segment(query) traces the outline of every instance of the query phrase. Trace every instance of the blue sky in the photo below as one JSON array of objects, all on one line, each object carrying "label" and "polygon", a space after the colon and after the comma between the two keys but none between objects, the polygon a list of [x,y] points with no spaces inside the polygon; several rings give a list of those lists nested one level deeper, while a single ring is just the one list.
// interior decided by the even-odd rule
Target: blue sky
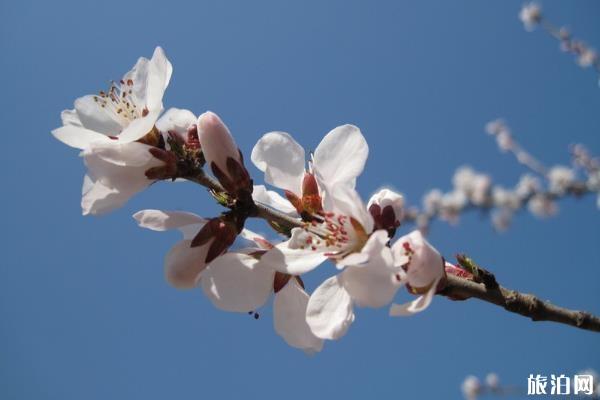
[{"label": "blue sky", "polygon": [[[164,47],[175,68],[164,105],[220,113],[246,155],[262,133],[278,129],[292,133],[306,148],[314,148],[327,131],[345,122],[359,125],[370,145],[370,159],[357,187],[366,198],[381,185],[392,185],[414,203],[432,186],[448,189],[454,168],[465,163],[493,175],[497,182],[512,186],[523,170],[509,156],[500,154],[482,126],[495,117],[505,117],[521,143],[548,164],[568,162],[567,145],[581,142],[600,155],[600,92],[593,71],[578,68],[570,56],[560,53],[556,42],[540,32],[526,33],[517,18],[519,1],[454,1],[206,2],[32,1],[0,2],[0,80],[4,149],[1,158],[3,225],[0,281],[0,397],[8,399],[147,399],[238,398],[460,399],[459,385],[466,375],[496,371],[504,382],[524,386],[529,373],[573,373],[588,366],[600,370],[600,336],[551,323],[534,323],[477,300],[457,304],[438,297],[428,311],[410,319],[388,319],[386,310],[360,310],[348,335],[312,358],[288,346],[274,333],[268,307],[259,319],[216,311],[199,291],[179,292],[163,281],[162,262],[165,253],[178,238],[176,233],[160,234],[138,229],[130,215],[142,208],[179,209],[210,216],[219,211],[199,186],[158,183],[116,212],[101,218],[81,217],[79,206],[83,166],[76,152],[53,139],[49,132],[60,124],[59,114],[79,96],[104,89],[110,79],[118,79],[142,55],[149,57],[157,44]],[[594,198],[563,201],[559,216],[544,222],[523,213],[507,234],[496,234],[481,215],[468,215],[457,227],[435,224],[429,239],[446,256],[465,251],[493,271],[503,284],[567,306],[600,313],[600,226]],[[575,35],[600,47],[599,2],[542,2],[549,19],[570,26]],[[330,267],[307,278],[309,289],[334,270]]]}]

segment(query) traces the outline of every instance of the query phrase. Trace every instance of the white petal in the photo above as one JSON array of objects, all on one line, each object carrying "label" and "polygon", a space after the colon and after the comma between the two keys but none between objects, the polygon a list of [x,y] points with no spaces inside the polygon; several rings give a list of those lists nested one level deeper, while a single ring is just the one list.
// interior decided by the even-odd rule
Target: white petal
[{"label": "white petal", "polygon": [[139,226],[148,229],[158,231],[162,231],[179,228],[189,225],[206,223],[207,220],[192,213],[179,211],[171,211],[153,210],[149,209],[139,211],[132,216],[138,222]]},{"label": "white petal", "polygon": [[183,240],[174,245],[167,254],[165,258],[165,276],[168,282],[173,286],[180,289],[187,289],[195,287],[197,284],[198,276],[206,266],[205,258],[212,241],[203,246],[191,248],[191,240]]},{"label": "white petal", "polygon": [[64,126],[68,125],[80,127],[84,127],[83,126],[75,109],[70,109],[72,110],[63,110],[61,113],[61,119]]},{"label": "white petal", "polygon": [[342,283],[356,304],[363,307],[369,307],[378,308],[390,303],[401,285],[395,278],[391,250],[386,247],[382,247],[379,254],[371,254],[369,262],[361,266],[351,266],[346,268],[341,275]]},{"label": "white petal", "polygon": [[325,206],[325,210],[352,217],[360,223],[368,234],[372,232],[374,223],[373,222],[373,218],[367,210],[358,192],[348,185],[342,184],[337,184],[332,187],[330,192],[325,193],[326,195],[324,199]]},{"label": "white petal", "polygon": [[113,118],[111,113],[107,112],[106,108],[101,107],[99,103],[94,100],[97,96],[93,95],[86,95],[75,100],[74,105],[81,123],[85,128],[102,134],[116,136],[122,131],[123,127],[120,122],[117,121]]},{"label": "white petal", "polygon": [[321,249],[313,250],[309,247],[304,249],[298,248],[289,248],[289,240],[278,244],[273,249],[269,250],[261,257],[259,264],[283,273],[287,273],[293,275],[300,275],[309,272],[328,259],[324,254],[329,250]]},{"label": "white petal", "polygon": [[390,316],[410,316],[420,312],[426,309],[431,303],[437,289],[438,284],[441,279],[437,279],[427,293],[421,296],[410,302],[405,303],[400,305],[398,304],[392,304],[389,312]]},{"label": "white petal", "polygon": [[157,120],[156,125],[157,128],[161,133],[166,134],[169,132],[175,132],[187,140],[187,132],[189,127],[197,123],[197,118],[191,111],[184,109],[170,108]]},{"label": "white petal", "polygon": [[99,215],[107,213],[115,209],[120,207],[128,200],[129,196],[125,193],[121,193],[116,189],[105,186],[100,182],[94,181],[90,176],[85,175],[82,190],[82,198],[81,202],[82,212],[83,215]]},{"label": "white petal", "polygon": [[363,170],[368,154],[368,144],[358,128],[352,125],[344,125],[335,128],[325,136],[316,149],[314,155],[314,167],[322,179],[328,186],[332,186],[338,183],[343,183],[354,187],[356,178]]},{"label": "white petal", "polygon": [[133,142],[140,139],[150,132],[153,128],[162,110],[158,109],[159,110],[150,110],[148,114],[145,116],[134,120],[126,126],[122,132],[118,136],[118,141],[121,143],[126,143]]},{"label": "white petal", "polygon": [[257,260],[250,255],[235,253],[228,253],[216,258],[202,274],[201,285],[205,294],[217,308],[227,311],[238,312],[246,312],[255,310],[263,305],[267,300],[273,289],[274,271],[257,265]]},{"label": "white petal", "polygon": [[339,276],[333,276],[322,283],[313,293],[310,297],[307,308],[306,320],[312,331],[317,337],[324,339],[337,339],[345,335],[350,325],[354,320],[352,300],[350,296],[341,283]]},{"label": "white petal", "polygon": [[398,239],[393,245],[392,250],[396,259],[396,265],[400,266],[399,260],[405,260],[405,255],[404,244],[408,243],[412,251],[408,266],[407,275],[408,283],[415,288],[424,288],[429,286],[435,280],[445,276],[443,258],[439,253],[423,236],[419,230],[416,230]]},{"label": "white petal", "polygon": [[85,149],[89,147],[91,143],[98,142],[110,142],[111,139],[100,133],[83,128],[72,125],[67,125],[53,130],[52,135],[57,139],[69,146],[80,149]]},{"label": "white petal", "polygon": [[310,329],[306,321],[306,313],[309,296],[293,277],[275,296],[273,305],[274,323],[275,330],[290,346],[302,349],[309,353],[320,352],[323,346],[323,341],[315,336]]},{"label": "white petal", "polygon": [[266,134],[257,142],[252,151],[251,159],[258,169],[265,173],[265,181],[270,184],[298,195],[302,193],[301,186],[305,170],[305,153],[303,148],[288,134],[284,132],[271,132]]},{"label": "white petal", "polygon": [[194,224],[182,226],[177,229],[183,234],[183,238],[187,240],[193,240],[193,238],[197,235],[204,225],[204,223],[196,223],[198,224]]},{"label": "white petal", "polygon": [[273,191],[267,190],[264,185],[255,185],[253,191],[252,196],[254,200],[277,210],[291,216],[298,216],[296,209],[292,205],[289,201],[277,193]]},{"label": "white petal", "polygon": [[151,163],[153,167],[163,165],[163,162],[155,158],[150,152],[151,146],[139,142],[125,143],[118,143],[114,141],[99,143],[94,142],[83,153],[84,158],[88,165],[98,163],[111,164],[112,166],[127,167],[140,167],[149,168]]},{"label": "white petal", "polygon": [[148,75],[146,99],[146,105],[149,110],[162,110],[162,100],[164,92],[168,85],[172,74],[172,66],[161,47],[156,47],[148,67]]}]

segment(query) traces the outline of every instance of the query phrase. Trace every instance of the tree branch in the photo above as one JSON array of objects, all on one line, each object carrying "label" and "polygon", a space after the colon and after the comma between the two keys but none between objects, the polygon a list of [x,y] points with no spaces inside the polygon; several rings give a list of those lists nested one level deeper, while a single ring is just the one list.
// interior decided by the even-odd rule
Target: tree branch
[{"label": "tree branch", "polygon": [[[448,274],[444,288],[438,294],[452,298],[461,299],[476,298],[502,307],[508,311],[522,315],[534,321],[550,321],[570,325],[582,329],[600,332],[600,318],[586,312],[571,310],[553,305],[549,302],[542,301],[534,295],[522,293],[499,286],[490,285],[486,286],[482,283],[478,283]],[[263,219],[270,223],[274,222],[283,227],[289,229],[303,226],[303,222],[299,219],[293,218],[267,206],[259,203],[250,216]],[[207,188],[215,194],[225,193],[223,187],[213,178],[201,171],[193,176],[181,176],[183,178],[199,184]]]},{"label": "tree branch", "polygon": [[499,286],[495,289],[486,288],[484,284],[475,282],[448,274],[446,285],[438,294],[462,299],[475,298],[500,306],[510,312],[516,313],[529,318],[533,321],[550,321],[570,325],[582,329],[598,332],[600,332],[600,318],[593,315],[587,312],[572,310],[557,306],[547,301],[543,301],[531,294],[525,294]]}]

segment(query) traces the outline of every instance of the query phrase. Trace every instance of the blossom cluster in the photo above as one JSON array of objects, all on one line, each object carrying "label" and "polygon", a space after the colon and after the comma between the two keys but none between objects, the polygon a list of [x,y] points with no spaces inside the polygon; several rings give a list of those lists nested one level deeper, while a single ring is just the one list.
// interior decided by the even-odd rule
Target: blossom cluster
[{"label": "blossom cluster", "polygon": [[572,166],[558,165],[547,168],[521,146],[514,138],[509,128],[503,120],[499,119],[487,123],[486,128],[487,133],[494,137],[500,150],[513,154],[517,161],[530,170],[521,176],[517,183],[510,189],[493,183],[491,176],[477,171],[468,166],[458,167],[452,179],[453,189],[444,193],[441,189],[431,189],[423,198],[422,211],[412,207],[405,213],[406,218],[416,222],[422,230],[426,230],[431,221],[436,218],[452,223],[457,223],[462,214],[470,210],[478,210],[491,215],[491,222],[496,230],[501,231],[508,229],[515,213],[521,210],[527,210],[536,217],[543,218],[555,215],[558,211],[557,200],[569,196],[579,197],[586,194],[595,194],[597,198],[597,205],[600,209],[600,163],[581,145],[572,146]]},{"label": "blossom cluster", "polygon": [[573,38],[569,30],[565,27],[557,27],[544,18],[541,7],[538,3],[530,2],[523,5],[519,13],[519,18],[527,31],[533,31],[536,27],[540,26],[550,35],[559,41],[560,49],[564,52],[572,54],[576,57],[576,63],[583,68],[592,68],[596,70],[597,74],[600,74],[600,59],[598,53],[592,48],[582,41],[577,39]]},{"label": "blossom cluster", "polygon": [[[211,195],[228,209],[216,217],[202,217],[190,212],[147,209],[133,215],[140,227],[158,231],[178,229],[183,238],[169,249],[164,261],[165,279],[177,289],[200,289],[217,308],[225,311],[254,314],[272,298],[275,331],[290,345],[310,353],[321,351],[324,341],[341,338],[354,321],[356,307],[388,307],[390,316],[410,316],[427,308],[437,290],[443,286],[446,273],[457,273],[458,268],[444,261],[439,252],[416,230],[392,241],[404,215],[403,196],[388,189],[379,190],[364,204],[355,186],[368,158],[368,144],[358,127],[344,124],[331,130],[308,158],[304,148],[286,132],[268,132],[260,138],[251,152],[250,160],[264,175],[265,185],[255,185],[245,165],[244,158],[230,131],[220,117],[209,111],[197,116],[190,110],[171,108],[164,112],[162,99],[172,73],[172,67],[162,48],[156,48],[151,59],[140,58],[133,68],[107,90],[75,100],[74,109],[62,111],[62,126],[51,133],[59,140],[79,150],[87,170],[83,184],[81,206],[84,215],[101,215],[122,206],[133,196],[156,181],[177,179],[198,182],[212,179]],[[282,215],[292,224],[286,227],[274,220],[268,221],[285,239],[265,237],[246,229],[246,218],[259,216],[258,205],[271,211],[271,215]],[[336,265],[336,274],[326,279],[310,293],[301,277],[327,262]],[[401,287],[417,297],[411,301],[397,305],[393,300]],[[475,198],[480,195],[479,187],[465,188]],[[234,250],[232,246],[238,239],[246,244]],[[459,177],[456,183],[463,187],[463,179]]]}]

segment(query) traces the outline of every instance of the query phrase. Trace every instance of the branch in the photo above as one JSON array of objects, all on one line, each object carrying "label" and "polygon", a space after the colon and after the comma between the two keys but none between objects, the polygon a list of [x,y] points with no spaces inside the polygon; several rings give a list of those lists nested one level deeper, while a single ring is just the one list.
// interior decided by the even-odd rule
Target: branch
[{"label": "branch", "polygon": [[[445,286],[438,294],[458,299],[477,298],[481,300],[501,306],[508,311],[528,317],[534,321],[551,321],[570,325],[582,329],[600,332],[600,318],[586,312],[570,310],[556,306],[548,302],[544,302],[530,294],[523,294],[513,290],[507,289],[501,286],[491,285],[486,286],[482,283],[477,283],[448,274]],[[256,204],[256,208],[250,216],[263,219],[270,223],[274,222],[283,227],[289,229],[303,226],[303,221],[290,217],[263,204]],[[199,184],[207,188],[214,194],[221,194],[225,192],[222,186],[214,179],[202,171],[192,176],[181,176],[183,178]]]},{"label": "branch", "polygon": [[461,299],[476,298],[502,307],[510,312],[516,313],[529,318],[533,321],[550,321],[570,325],[582,329],[598,332],[600,332],[600,318],[593,315],[587,312],[572,310],[557,306],[547,301],[543,301],[531,294],[525,294],[499,286],[495,289],[486,288],[484,284],[478,283],[451,275],[447,275],[446,286],[438,293],[442,295]]}]

